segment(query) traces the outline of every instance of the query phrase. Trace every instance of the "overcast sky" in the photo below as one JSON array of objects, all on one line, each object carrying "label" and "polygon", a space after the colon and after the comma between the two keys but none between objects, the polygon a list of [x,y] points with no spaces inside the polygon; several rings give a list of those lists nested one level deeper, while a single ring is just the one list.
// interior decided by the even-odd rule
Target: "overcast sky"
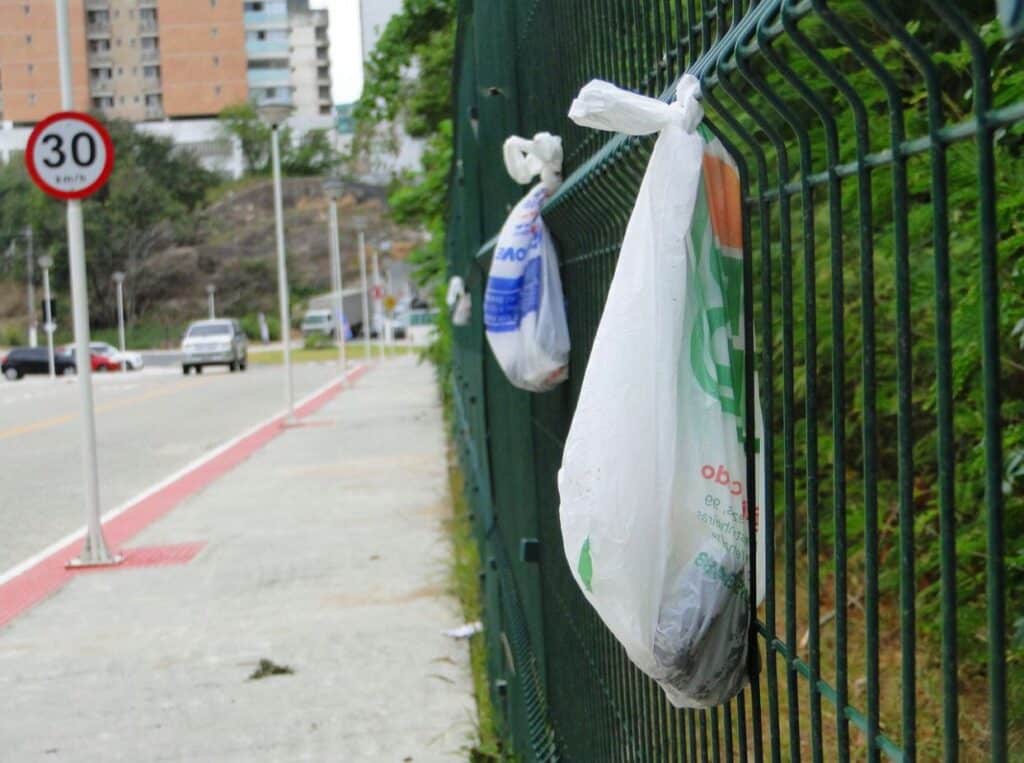
[{"label": "overcast sky", "polygon": [[311,6],[315,8],[327,8],[329,12],[329,28],[333,101],[337,104],[351,102],[358,98],[362,89],[363,79],[359,4],[359,0],[311,0]]}]

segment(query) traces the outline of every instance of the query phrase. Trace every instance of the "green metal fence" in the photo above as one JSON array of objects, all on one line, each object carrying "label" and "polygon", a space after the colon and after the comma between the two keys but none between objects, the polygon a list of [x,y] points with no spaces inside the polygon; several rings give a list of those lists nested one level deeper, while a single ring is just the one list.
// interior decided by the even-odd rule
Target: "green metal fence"
[{"label": "green metal fence", "polygon": [[[1024,353],[1024,70],[1013,30],[999,27],[993,3],[933,0],[768,0],[754,4],[713,0],[461,0],[458,12],[449,273],[465,277],[475,304],[472,325],[453,329],[456,438],[482,554],[488,665],[502,730],[522,760],[615,761],[994,760],[1024,759]],[[748,689],[731,703],[708,711],[677,711],[632,664],[580,594],[563,557],[555,474],[621,240],[654,139],[613,136],[576,127],[565,116],[574,94],[594,76],[666,100],[684,70],[702,80],[707,125],[724,141],[740,166],[743,190],[747,336],[758,361],[747,373],[748,401],[756,376],[766,424],[764,474],[748,475],[766,484],[767,592],[756,621],[757,660]],[[572,344],[570,381],[547,394],[527,394],[509,386],[486,346],[480,310],[494,233],[524,191],[506,176],[499,149],[506,136],[545,130],[564,137],[566,181],[543,211],[559,250]],[[1019,26],[1020,3],[1002,2],[1001,17]]]}]

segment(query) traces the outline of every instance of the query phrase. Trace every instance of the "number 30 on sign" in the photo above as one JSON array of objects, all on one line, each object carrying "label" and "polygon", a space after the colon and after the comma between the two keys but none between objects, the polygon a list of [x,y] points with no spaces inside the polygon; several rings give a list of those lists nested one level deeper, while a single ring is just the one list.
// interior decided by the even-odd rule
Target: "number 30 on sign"
[{"label": "number 30 on sign", "polygon": [[36,125],[29,138],[25,155],[28,172],[36,184],[49,195],[64,200],[83,199],[102,187],[109,177],[113,168],[114,156],[113,144],[107,131],[96,119],[84,113],[67,111],[53,114]]}]

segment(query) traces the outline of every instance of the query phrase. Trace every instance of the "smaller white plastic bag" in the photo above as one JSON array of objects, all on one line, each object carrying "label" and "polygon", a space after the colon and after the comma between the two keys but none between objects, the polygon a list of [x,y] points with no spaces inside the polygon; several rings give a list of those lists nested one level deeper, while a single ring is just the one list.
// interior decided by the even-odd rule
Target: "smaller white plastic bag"
[{"label": "smaller white plastic bag", "polygon": [[471,294],[466,289],[463,279],[459,276],[451,276],[445,302],[451,311],[451,321],[454,326],[464,327],[468,325],[471,317]]},{"label": "smaller white plastic bag", "polygon": [[[658,681],[673,705],[706,708],[730,700],[746,685],[751,601],[745,443],[744,363],[753,361],[743,344],[743,260],[740,192],[736,166],[720,141],[699,124],[703,115],[696,78],[683,76],[673,105],[625,91],[601,80],[587,84],[572,105],[569,117],[581,125],[636,134],[659,133],[627,227],[583,381],[558,477],[563,541],[571,571],[587,598],[639,668]],[[763,533],[757,535],[758,600],[762,599],[764,578]],[[755,398],[755,438],[760,439],[760,408]],[[759,479],[755,505],[764,505]]]},{"label": "smaller white plastic bag", "polygon": [[539,132],[532,141],[512,135],[504,144],[504,160],[509,173],[518,183],[527,183],[539,174],[542,180],[513,209],[499,233],[484,295],[484,324],[491,349],[511,384],[522,389],[539,392],[549,390],[567,378],[570,343],[556,253],[549,233],[540,214],[543,204],[561,182],[562,147],[560,138]]}]

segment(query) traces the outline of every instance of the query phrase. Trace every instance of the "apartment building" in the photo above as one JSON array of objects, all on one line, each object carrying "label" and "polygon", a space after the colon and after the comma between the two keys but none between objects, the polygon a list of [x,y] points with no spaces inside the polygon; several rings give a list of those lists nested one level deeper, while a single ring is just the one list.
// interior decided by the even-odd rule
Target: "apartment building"
[{"label": "apartment building", "polygon": [[[133,121],[196,119],[213,116],[226,106],[250,99],[294,102],[297,117],[312,117],[331,113],[327,11],[311,11],[306,0],[68,0],[75,108]],[[29,125],[60,108],[56,21],[53,0],[0,0],[0,120]]]}]

